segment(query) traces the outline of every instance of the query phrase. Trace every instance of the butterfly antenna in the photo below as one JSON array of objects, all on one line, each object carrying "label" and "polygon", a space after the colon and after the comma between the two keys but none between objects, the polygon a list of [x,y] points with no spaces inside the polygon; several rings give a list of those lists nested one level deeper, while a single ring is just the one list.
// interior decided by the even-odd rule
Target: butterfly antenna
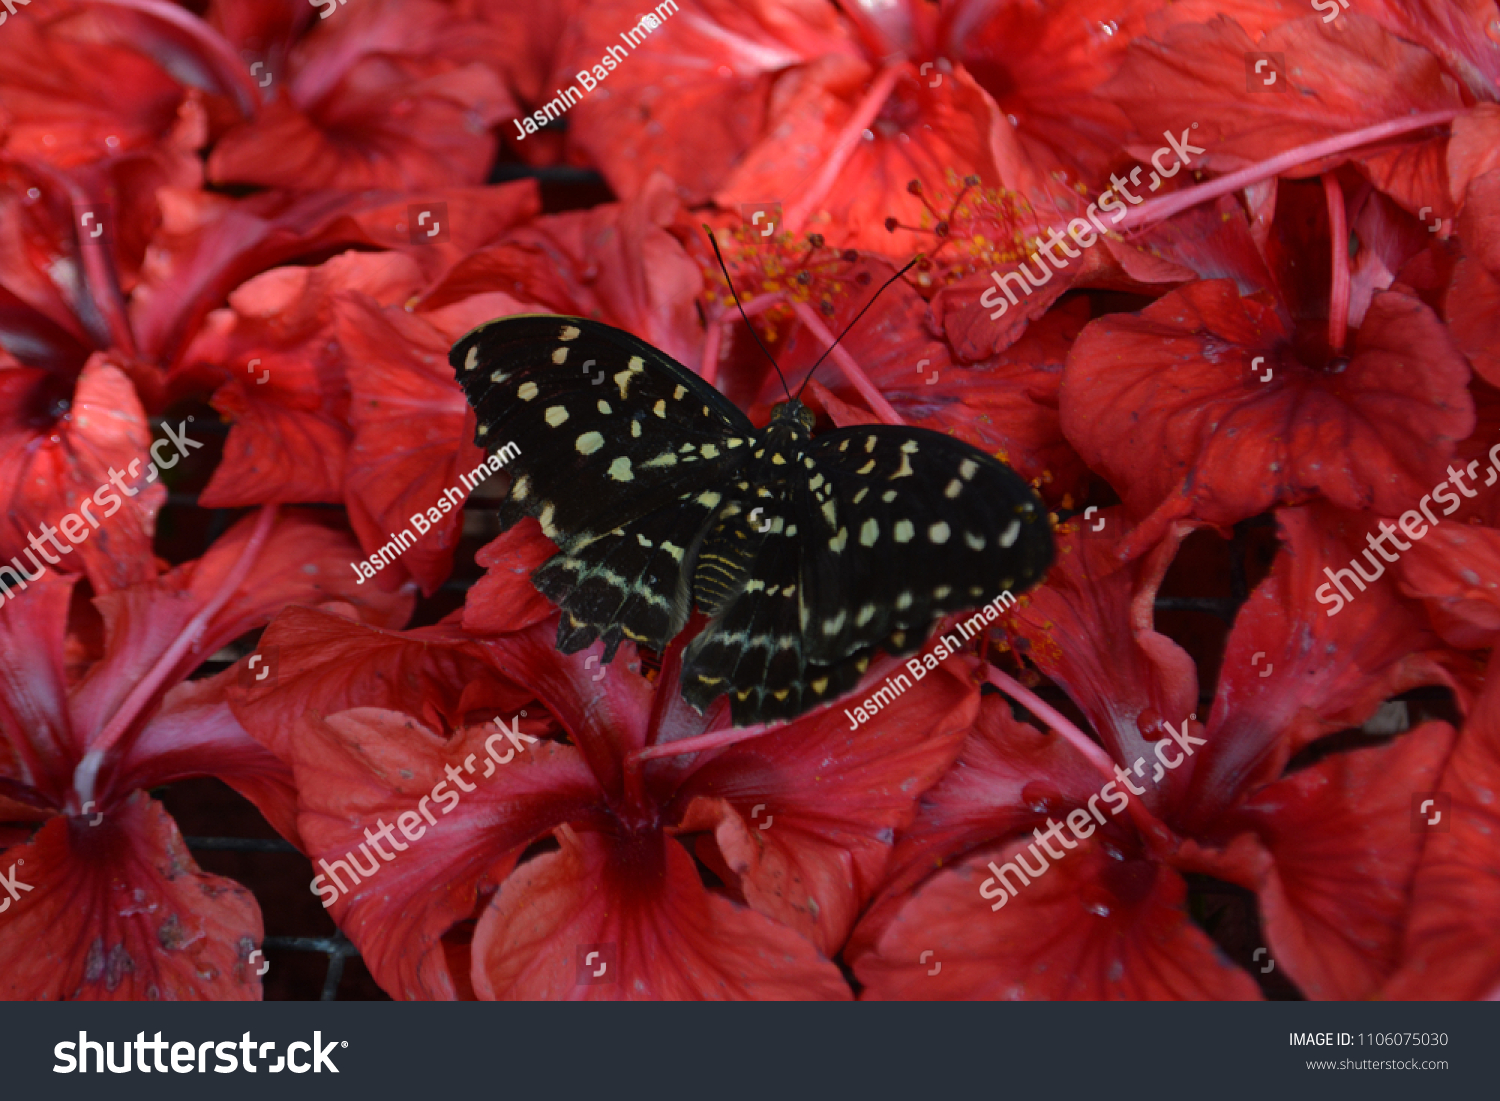
[{"label": "butterfly antenna", "polygon": [[701,226],[708,236],[723,274],[738,308],[751,334],[772,365],[776,372],[783,388],[789,398],[791,397],[786,381],[775,359],[763,343],[747,315],[734,287],[715,237],[711,229],[706,223]]},{"label": "butterfly antenna", "polygon": [[833,342],[829,346],[809,370],[795,396],[799,400],[801,393],[818,367],[832,350],[836,347],[885,290],[914,266],[923,259],[924,254],[919,253],[901,269],[891,277],[876,291],[865,305]]}]

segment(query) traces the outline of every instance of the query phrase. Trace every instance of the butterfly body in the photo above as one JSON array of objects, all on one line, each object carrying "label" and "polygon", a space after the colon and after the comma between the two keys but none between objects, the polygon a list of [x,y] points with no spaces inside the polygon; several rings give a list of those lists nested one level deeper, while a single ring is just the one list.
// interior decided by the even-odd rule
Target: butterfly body
[{"label": "butterfly body", "polygon": [[1021,479],[997,460],[958,440],[926,429],[863,425],[812,436],[813,413],[794,398],[774,406],[769,424],[760,429],[702,379],[629,333],[586,319],[531,314],[492,322],[457,341],[449,358],[479,421],[476,443],[491,448],[513,440],[521,449],[511,490],[499,513],[502,527],[533,515],[560,550],[533,573],[533,584],[561,608],[558,647],[571,653],[602,639],[607,662],[623,639],[660,650],[684,627],[695,605],[710,621],[683,654],[682,693],[700,711],[726,692],[736,725],[795,716],[855,685],[878,646],[898,655],[920,647],[939,617],[1035,584],[1052,560],[1052,542],[1044,508]]}]

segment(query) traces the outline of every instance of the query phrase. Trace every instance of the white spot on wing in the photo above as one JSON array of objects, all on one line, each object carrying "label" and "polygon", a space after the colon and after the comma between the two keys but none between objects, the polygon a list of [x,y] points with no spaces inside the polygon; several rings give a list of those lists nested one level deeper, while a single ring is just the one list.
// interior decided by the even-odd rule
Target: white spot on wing
[{"label": "white spot on wing", "polygon": [[545,413],[545,419],[548,425],[552,427],[557,427],[566,422],[569,416],[567,409],[562,406],[552,406],[547,409]]},{"label": "white spot on wing", "polygon": [[915,531],[914,526],[911,521],[903,519],[898,521],[895,525],[894,530],[894,538],[897,543],[904,544],[908,542],[914,537]]},{"label": "white spot on wing", "polygon": [[1001,534],[998,541],[1001,548],[1009,548],[1015,543],[1022,526],[1020,520],[1013,520],[1004,533]]},{"label": "white spot on wing", "polygon": [[599,450],[604,444],[603,436],[598,431],[590,431],[578,436],[575,446],[578,452],[584,455],[590,455]]},{"label": "white spot on wing", "polygon": [[608,471],[609,476],[616,481],[625,482],[633,480],[633,475],[629,458],[625,456],[621,456],[612,461]]}]

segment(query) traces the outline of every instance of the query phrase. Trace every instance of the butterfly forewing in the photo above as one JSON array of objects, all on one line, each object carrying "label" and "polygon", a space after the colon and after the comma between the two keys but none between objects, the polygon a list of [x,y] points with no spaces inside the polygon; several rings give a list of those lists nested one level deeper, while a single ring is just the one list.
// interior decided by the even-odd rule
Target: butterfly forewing
[{"label": "butterfly forewing", "polygon": [[756,432],[746,417],[705,382],[649,345],[610,326],[575,317],[529,315],[490,322],[457,341],[449,357],[478,421],[476,443],[490,449],[514,442],[521,452],[510,464],[514,481],[498,516],[504,529],[528,514],[539,519],[545,532],[562,550],[533,576],[538,588],[563,608],[558,645],[571,652],[604,636],[609,656],[622,636],[660,649],[687,620],[693,554],[722,497],[718,490],[746,461]]}]

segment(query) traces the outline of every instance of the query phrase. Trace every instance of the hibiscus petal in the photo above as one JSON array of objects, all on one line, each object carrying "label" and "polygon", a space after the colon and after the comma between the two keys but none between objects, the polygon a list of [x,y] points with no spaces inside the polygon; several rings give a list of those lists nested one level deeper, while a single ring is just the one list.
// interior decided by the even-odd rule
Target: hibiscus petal
[{"label": "hibiscus petal", "polygon": [[[166,489],[159,480],[147,485],[151,436],[142,407],[128,378],[96,355],[80,374],[67,416],[55,419],[55,409],[37,418],[36,399],[46,395],[47,380],[43,372],[27,369],[0,370],[0,394],[15,401],[0,403],[0,483],[4,493],[0,534],[0,562],[8,566],[17,556],[28,574],[50,556],[55,569],[86,572],[97,592],[107,592],[150,578],[156,573],[151,545],[156,513],[165,501]],[[77,545],[54,533],[70,514],[87,535]],[[115,491],[110,472],[123,475],[135,493]],[[39,552],[32,552],[27,541],[32,535],[43,541]],[[50,549],[48,529],[59,546]],[[102,501],[94,495],[105,489]]]},{"label": "hibiscus petal", "polygon": [[1488,527],[1454,524],[1429,529],[1396,566],[1402,593],[1424,600],[1435,629],[1449,645],[1462,649],[1478,649],[1493,646],[1500,631],[1500,593],[1494,580],[1500,567],[1500,532]]},{"label": "hibiscus petal", "polygon": [[[952,657],[881,707],[878,720],[853,731],[845,710],[836,705],[757,738],[727,748],[688,777],[676,798],[687,807],[682,824],[684,830],[713,829],[726,864],[739,876],[738,886],[749,906],[804,935],[830,957],[841,947],[861,908],[879,886],[896,831],[912,822],[917,798],[949,768],[978,710],[979,692],[968,675],[968,662]],[[894,660],[873,665],[862,686],[872,692],[894,675],[911,679]],[[842,702],[851,705],[863,697],[858,689]]]},{"label": "hibiscus petal", "polygon": [[[496,680],[492,666],[476,643],[441,636],[436,627],[405,633],[362,624],[324,610],[293,607],[282,612],[263,633],[258,648],[279,654],[276,684],[229,696],[235,715],[253,737],[289,761],[299,722],[309,713],[329,715],[362,705],[405,712],[429,728],[448,730],[462,726],[467,710],[485,708],[506,712],[524,705],[532,693]],[[485,687],[486,691],[470,691],[470,685]]]},{"label": "hibiscus petal", "polygon": [[1366,525],[1325,506],[1278,511],[1285,546],[1277,556],[1270,576],[1258,586],[1238,615],[1226,646],[1218,690],[1188,789],[1174,807],[1173,826],[1186,833],[1202,831],[1252,787],[1279,778],[1290,757],[1318,737],[1365,723],[1382,701],[1423,684],[1452,685],[1452,678],[1428,654],[1438,643],[1411,605],[1400,599],[1390,578],[1380,577],[1363,592],[1345,579],[1342,583],[1356,600],[1341,609],[1328,572],[1337,569],[1350,576],[1350,548]]},{"label": "hibiscus petal", "polygon": [[545,536],[535,518],[527,517],[475,553],[475,562],[487,571],[467,594],[463,611],[463,628],[476,633],[501,633],[523,630],[551,616],[556,608],[531,583],[531,574],[557,552],[557,546]]},{"label": "hibiscus petal", "polygon": [[967,733],[956,764],[922,796],[913,823],[900,833],[879,898],[866,912],[847,951],[851,959],[874,948],[877,939],[921,880],[979,847],[1040,825],[1057,806],[1080,807],[1100,789],[1101,775],[1065,739],[1047,734],[1013,717],[1008,702],[996,693],[984,695],[977,720]]},{"label": "hibiscus petal", "polygon": [[27,844],[0,853],[0,863],[16,865],[17,878],[33,888],[12,901],[0,929],[0,996],[13,1000],[259,1000],[262,988],[247,958],[264,936],[260,913],[250,893],[232,881],[203,873],[195,864],[169,814],[140,791],[114,806],[97,827],[79,818],[54,818]]},{"label": "hibiscus petal", "polygon": [[1186,913],[1186,885],[1176,873],[1127,853],[1112,852],[1097,836],[1081,841],[995,913],[988,912],[979,888],[990,873],[986,861],[1000,864],[1012,858],[1022,842],[981,852],[954,870],[940,872],[906,904],[880,937],[875,949],[853,960],[854,973],[866,987],[862,999],[1149,1000],[1258,999],[1258,988],[1248,974],[1230,964]]},{"label": "hibiscus petal", "polygon": [[[1134,516],[1156,511],[1135,534],[1134,546],[1149,545],[1169,519],[1187,513],[1224,525],[1318,492],[1344,507],[1397,515],[1441,479],[1455,441],[1470,435],[1474,422],[1473,403],[1465,389],[1469,371],[1438,318],[1422,302],[1392,290],[1375,296],[1358,335],[1353,356],[1341,374],[1306,368],[1294,361],[1279,315],[1256,298],[1239,299],[1231,282],[1199,282],[1168,295],[1134,316],[1112,315],[1089,324],[1071,350],[1063,378],[1063,430],[1085,460],[1117,486]],[[1274,378],[1262,382],[1258,373],[1268,367]]]},{"label": "hibiscus petal", "polygon": [[446,6],[424,0],[368,0],[357,17],[321,24],[292,51],[284,93],[271,101],[255,119],[221,136],[207,163],[210,177],[220,183],[249,183],[289,189],[442,188],[454,182],[479,184],[494,157],[495,139],[489,128],[517,110],[495,72],[483,65],[461,62],[467,21]]},{"label": "hibiscus petal", "polygon": [[[312,885],[346,933],[357,944],[372,975],[393,998],[452,999],[456,993],[441,940],[445,931],[473,915],[481,894],[503,878],[529,842],[601,800],[597,785],[577,749],[543,740],[519,754],[492,725],[464,728],[449,743],[404,713],[363,707],[305,723],[292,746],[301,801],[298,824],[318,876]],[[499,738],[493,754],[514,758],[498,766],[486,755],[487,739]],[[404,817],[410,819],[400,836],[394,831]],[[394,851],[383,850],[378,840],[384,837]],[[350,864],[367,870],[351,874]]]},{"label": "hibiscus petal", "polygon": [[[475,994],[487,1000],[847,1000],[851,995],[837,968],[793,931],[704,890],[690,857],[679,844],[659,833],[622,838],[564,828],[557,831],[562,851],[543,855],[522,866],[501,886],[476,928],[473,944]],[[592,983],[595,967],[584,968],[588,950],[599,951],[606,970]]]},{"label": "hibiscus petal", "polygon": [[[702,204],[758,138],[775,128],[774,115],[767,117],[775,76],[793,66],[831,53],[852,54],[848,32],[831,6],[814,0],[781,0],[746,4],[721,0],[682,0],[679,12],[669,18],[608,77],[608,82],[569,112],[569,140],[589,162],[599,165],[615,194],[627,199],[638,195],[657,170],[676,180],[687,203]],[[559,63],[549,87],[573,81],[578,70],[594,66],[619,35],[639,22],[641,14],[633,0],[592,0],[583,9],[577,35]]]},{"label": "hibiscus petal", "polygon": [[210,775],[222,780],[254,804],[276,831],[293,843],[298,841],[296,821],[297,807],[292,768],[247,734],[231,713],[225,691],[241,671],[232,668],[212,678],[181,683],[168,692],[140,736],[132,741],[110,777],[113,790],[148,789],[183,778]]},{"label": "hibiscus petal", "polygon": [[[1185,127],[1180,104],[1192,103],[1192,143],[1207,150],[1197,157],[1209,167],[1231,170],[1268,159],[1288,149],[1415,113],[1463,108],[1459,87],[1429,52],[1401,40],[1361,12],[1349,10],[1331,27],[1311,18],[1289,21],[1254,39],[1226,14],[1202,24],[1178,25],[1157,38],[1143,36],[1133,41],[1118,74],[1099,91],[1122,106],[1142,135],[1177,134]],[[1447,203],[1443,142],[1412,142],[1411,148],[1366,157],[1366,167],[1377,184],[1406,206]],[[1287,61],[1285,94],[1246,95],[1246,57],[1265,53],[1283,54]],[[1349,157],[1346,153],[1301,165],[1285,175],[1315,176]],[[1401,163],[1415,151],[1415,163]]]},{"label": "hibiscus petal", "polygon": [[1274,959],[1309,999],[1352,1000],[1370,996],[1395,969],[1412,882],[1423,838],[1412,830],[1412,793],[1433,789],[1453,743],[1453,729],[1435,721],[1404,734],[1393,745],[1335,754],[1258,791],[1229,818],[1236,825],[1248,825],[1256,834],[1255,844],[1232,846],[1222,859],[1195,859],[1198,849],[1186,843],[1175,865],[1211,874],[1253,889],[1259,896],[1263,924]]},{"label": "hibiscus petal", "polygon": [[[459,477],[485,463],[486,451],[474,445],[472,414],[446,360],[451,341],[426,322],[398,307],[379,308],[371,299],[351,294],[337,302],[339,340],[347,356],[352,399],[350,419],[355,433],[346,475],[349,517],[368,555],[404,531],[416,540],[376,583],[389,585],[404,572],[413,576],[429,596],[447,578],[462,529],[462,511],[444,493],[451,488],[464,492]],[[421,512],[431,529],[423,532],[411,518]]]},{"label": "hibiscus petal", "polygon": [[[1122,509],[1111,508],[1080,524],[1078,531],[1062,537],[1058,560],[1044,583],[1008,619],[1013,647],[1051,679],[1062,685],[1088,718],[1113,759],[1130,764],[1143,755],[1150,761],[1153,742],[1164,735],[1163,722],[1181,723],[1195,706],[1199,689],[1193,661],[1181,647],[1154,628],[1153,602],[1158,588],[1189,528],[1180,524],[1145,558],[1121,569],[1114,558],[1113,543],[1124,535]],[[1150,787],[1143,799],[1148,807],[1159,808],[1193,768],[1191,762],[1162,785]]]},{"label": "hibiscus petal", "polygon": [[1435,789],[1449,798],[1446,831],[1432,814],[1443,806],[1407,808],[1414,825],[1428,827],[1412,892],[1412,905],[1403,946],[1402,968],[1380,995],[1390,1000],[1495,998],[1500,986],[1500,942],[1495,933],[1500,920],[1500,751],[1496,670],[1492,663],[1486,674],[1486,690],[1475,708]]}]

